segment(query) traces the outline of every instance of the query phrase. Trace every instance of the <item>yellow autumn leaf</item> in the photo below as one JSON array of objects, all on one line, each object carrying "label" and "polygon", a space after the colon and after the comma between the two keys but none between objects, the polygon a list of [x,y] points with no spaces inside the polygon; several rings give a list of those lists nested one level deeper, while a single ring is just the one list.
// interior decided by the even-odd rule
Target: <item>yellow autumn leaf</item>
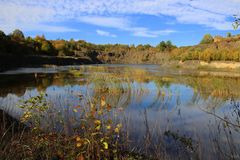
[{"label": "yellow autumn leaf", "polygon": [[99,120],[95,120],[94,123],[96,125],[100,125],[101,123],[101,121]]},{"label": "yellow autumn leaf", "polygon": [[101,107],[105,106],[106,104],[106,102],[104,97],[102,97],[101,100]]},{"label": "yellow autumn leaf", "polygon": [[105,127],[109,130],[112,128],[110,127],[112,126],[108,125]]},{"label": "yellow autumn leaf", "polygon": [[103,113],[103,111],[98,111],[98,115],[102,115]]},{"label": "yellow autumn leaf", "polygon": [[107,150],[108,148],[108,143],[107,142],[103,142],[104,148],[105,149]]},{"label": "yellow autumn leaf", "polygon": [[82,146],[82,144],[81,143],[77,143],[76,146],[77,148],[78,146],[78,148]]},{"label": "yellow autumn leaf", "polygon": [[102,115],[103,113],[103,111],[101,109],[99,112],[98,110],[98,115]]},{"label": "yellow autumn leaf", "polygon": [[94,129],[99,130],[100,130],[101,126],[99,125]]},{"label": "yellow autumn leaf", "polygon": [[115,130],[113,130],[117,133],[119,133],[119,128],[115,128]]},{"label": "yellow autumn leaf", "polygon": [[78,142],[82,139],[78,136],[76,138],[77,143]]}]

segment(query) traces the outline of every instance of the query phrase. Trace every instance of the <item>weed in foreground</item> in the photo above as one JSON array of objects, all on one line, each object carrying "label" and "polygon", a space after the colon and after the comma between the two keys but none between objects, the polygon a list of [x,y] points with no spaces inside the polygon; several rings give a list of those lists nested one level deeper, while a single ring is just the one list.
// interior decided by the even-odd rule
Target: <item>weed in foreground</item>
[{"label": "weed in foreground", "polygon": [[[4,147],[3,159],[76,159],[80,160],[89,159],[122,159],[119,151],[121,147],[119,139],[122,125],[113,121],[113,108],[106,101],[104,97],[102,97],[94,101],[88,101],[88,106],[83,107],[79,106],[71,108],[72,112],[72,116],[66,121],[65,117],[59,112],[52,108],[46,100],[47,95],[42,93],[40,95],[21,102],[22,103],[18,106],[25,111],[20,119],[21,123],[23,123],[30,129],[27,131],[19,134],[15,134],[15,137],[12,137],[10,143]],[[68,122],[71,121],[71,128],[69,128]],[[72,132],[66,132],[66,130],[70,131]]]}]

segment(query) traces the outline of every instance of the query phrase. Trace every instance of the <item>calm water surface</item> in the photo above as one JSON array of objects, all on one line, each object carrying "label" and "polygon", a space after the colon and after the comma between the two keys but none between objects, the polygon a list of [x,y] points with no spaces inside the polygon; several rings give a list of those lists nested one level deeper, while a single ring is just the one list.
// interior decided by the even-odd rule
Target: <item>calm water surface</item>
[{"label": "calm water surface", "polygon": [[[163,143],[167,151],[174,153],[182,151],[178,148],[173,150],[171,145],[185,145],[168,135],[177,135],[177,136],[191,139],[192,145],[192,152],[197,150],[201,157],[209,159],[222,158],[216,150],[232,153],[238,160],[240,148],[240,133],[233,127],[231,128],[225,127],[223,121],[207,112],[211,112],[219,116],[238,123],[236,109],[238,102],[240,98],[240,72],[234,71],[194,70],[172,69],[168,69],[153,65],[92,65],[88,66],[74,66],[39,68],[24,68],[12,71],[5,72],[0,74],[0,108],[14,117],[18,118],[22,115],[23,111],[16,106],[20,99],[26,99],[37,94],[42,91],[48,93],[48,100],[52,106],[63,112],[65,108],[72,108],[77,105],[82,103],[78,96],[81,95],[88,98],[98,98],[104,96],[109,104],[117,108],[124,110],[118,115],[118,119],[124,121],[125,126],[125,130],[128,130],[129,136],[133,141],[137,149],[141,152],[142,146],[148,136],[151,137],[149,144],[153,149],[159,143]],[[66,112],[66,120],[75,113]]]}]

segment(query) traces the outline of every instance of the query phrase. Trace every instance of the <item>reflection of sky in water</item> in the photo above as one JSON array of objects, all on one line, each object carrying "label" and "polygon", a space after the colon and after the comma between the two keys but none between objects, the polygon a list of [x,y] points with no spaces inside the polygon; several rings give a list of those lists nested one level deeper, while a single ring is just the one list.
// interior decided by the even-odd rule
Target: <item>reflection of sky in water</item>
[{"label": "reflection of sky in water", "polygon": [[[197,139],[207,139],[209,135],[209,123],[214,123],[215,119],[210,115],[204,112],[199,108],[210,109],[216,108],[216,112],[220,115],[231,115],[230,111],[231,105],[229,100],[224,100],[218,97],[212,97],[211,95],[203,98],[201,93],[197,90],[177,79],[175,82],[159,84],[155,82],[162,76],[158,66],[146,65],[133,65],[129,66],[119,65],[114,65],[105,70],[103,69],[108,65],[101,65],[99,70],[94,70],[99,68],[93,68],[89,71],[87,66],[83,67],[80,77],[78,76],[69,77],[67,76],[63,78],[56,76],[53,81],[65,79],[65,81],[63,80],[61,85],[57,85],[49,83],[48,82],[45,90],[48,95],[48,99],[53,105],[55,107],[62,111],[65,106],[70,108],[76,106],[81,102],[79,99],[79,94],[88,97],[100,98],[103,94],[106,98],[107,102],[114,106],[126,108],[119,118],[121,119],[124,117],[129,119],[129,125],[134,136],[137,139],[144,135],[146,131],[144,116],[147,116],[148,122],[151,129],[157,135],[158,132],[162,133],[167,130],[173,130],[185,134]],[[0,108],[14,117],[18,117],[23,113],[16,105],[20,99],[26,99],[39,93],[39,87],[36,83],[39,79],[30,78],[29,83],[24,87],[20,89],[25,89],[25,90],[23,95],[15,95],[13,92],[5,93],[5,96],[0,97]],[[126,82],[120,82],[120,85],[105,85],[109,81],[103,80],[100,84],[96,84],[93,80],[97,75],[101,75],[100,79],[107,77],[109,73],[115,73],[119,74],[118,80],[122,80],[125,67],[130,71],[136,68],[141,71],[144,71],[143,74],[136,77],[128,75],[128,78],[132,80],[129,89]],[[21,69],[17,71],[6,72],[5,76],[9,74],[13,75],[17,73],[20,77],[28,73],[55,73],[66,74],[71,67],[57,67],[55,68],[47,68],[43,69],[39,68],[31,69]],[[111,86],[112,88],[122,86],[126,92],[107,92],[101,93],[96,90],[96,86],[102,88]],[[146,82],[140,82],[134,78],[144,77],[145,72],[154,77],[156,79],[150,79]],[[168,72],[163,71],[164,77]],[[79,66],[73,69],[81,69]],[[235,138],[240,138],[238,134]],[[169,74],[170,78],[172,76],[170,72]],[[86,81],[90,83],[81,83]],[[43,79],[51,75],[45,76]],[[147,115],[143,115],[145,111]]]},{"label": "reflection of sky in water", "polygon": [[[206,115],[198,108],[200,107],[204,108],[211,107],[217,107],[219,111],[226,112],[228,111],[228,107],[222,107],[228,105],[229,107],[229,102],[225,103],[219,99],[215,99],[211,97],[207,99],[202,99],[198,92],[189,86],[179,83],[162,84],[160,87],[155,81],[150,79],[147,83],[143,82],[140,83],[134,80],[134,77],[129,77],[135,81],[130,82],[131,87],[125,89],[130,89],[130,93],[120,95],[121,104],[113,100],[118,98],[112,95],[105,95],[109,100],[110,104],[112,100],[113,105],[126,108],[126,112],[132,112],[137,115],[137,113],[146,109],[149,111],[149,119],[154,121],[159,114],[171,113],[170,115],[175,123],[190,123],[186,121],[200,121],[200,119],[205,120]],[[87,66],[82,67],[83,77],[71,77],[76,80],[73,84],[62,84],[61,86],[49,84],[45,90],[48,95],[49,100],[54,101],[55,106],[59,107],[66,106],[75,106],[79,102],[78,95],[81,94],[89,96],[96,96],[94,89],[95,84],[88,77],[84,77],[85,75],[96,74],[106,76],[110,73],[121,73],[125,67],[130,70],[134,70],[133,67],[141,71],[152,73],[159,71],[159,67],[152,65],[112,65],[105,70],[103,69],[105,65],[100,65],[100,70],[94,70],[94,68],[89,71]],[[22,98],[27,98],[38,94],[37,86],[26,87],[25,95],[19,96],[12,94],[7,94],[7,96],[0,98],[0,104],[3,109],[10,113],[18,117],[20,110],[14,105]],[[40,68],[20,69],[16,71],[5,72],[6,75],[16,74],[20,76],[29,73],[65,73],[74,66],[70,66],[68,67]],[[92,83],[78,85],[80,80],[88,80]],[[80,65],[75,67],[74,69],[81,69]],[[119,75],[118,79],[122,79],[121,75]],[[124,103],[124,101],[128,101],[128,103]],[[123,104],[128,106],[120,106]],[[156,75],[161,78],[161,75]],[[45,76],[46,79],[49,76]],[[109,82],[103,82],[104,84]],[[180,116],[181,120],[178,120]],[[122,85],[124,86],[125,81]]]}]

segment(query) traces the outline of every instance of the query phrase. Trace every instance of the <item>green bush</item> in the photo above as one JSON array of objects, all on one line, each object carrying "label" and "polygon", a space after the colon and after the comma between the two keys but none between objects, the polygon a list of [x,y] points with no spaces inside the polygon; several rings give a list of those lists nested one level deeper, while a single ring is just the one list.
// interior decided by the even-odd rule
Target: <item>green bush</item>
[{"label": "green bush", "polygon": [[205,34],[203,38],[200,43],[201,44],[209,44],[214,42],[214,38],[210,35],[212,34],[206,34],[206,36]]}]

